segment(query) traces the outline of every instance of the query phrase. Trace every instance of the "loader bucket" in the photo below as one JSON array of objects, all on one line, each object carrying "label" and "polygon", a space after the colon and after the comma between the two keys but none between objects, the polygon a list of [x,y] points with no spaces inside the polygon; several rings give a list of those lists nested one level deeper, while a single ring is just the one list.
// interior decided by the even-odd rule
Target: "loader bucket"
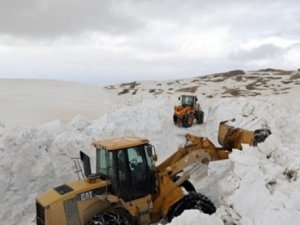
[{"label": "loader bucket", "polygon": [[264,128],[253,131],[243,129],[228,125],[229,124],[225,123],[229,121],[224,121],[219,124],[218,140],[220,145],[224,147],[222,148],[231,151],[233,148],[242,150],[242,144],[248,144],[251,146],[255,146],[259,143],[265,141],[265,140],[271,133],[272,132],[268,129]]},{"label": "loader bucket", "polygon": [[270,129],[264,128],[262,129],[258,129],[254,131],[254,138],[253,145],[256,146],[257,146],[257,144],[265,141],[265,140],[271,133]]}]

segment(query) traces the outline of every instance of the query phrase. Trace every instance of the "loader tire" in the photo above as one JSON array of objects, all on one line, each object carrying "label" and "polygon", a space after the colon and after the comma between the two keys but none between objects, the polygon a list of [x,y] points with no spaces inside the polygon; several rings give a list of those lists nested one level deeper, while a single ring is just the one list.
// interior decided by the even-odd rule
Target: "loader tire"
[{"label": "loader tire", "polygon": [[203,124],[204,120],[204,112],[203,111],[199,111],[197,112],[195,118],[196,116],[196,123],[199,124]]},{"label": "loader tire", "polygon": [[196,190],[192,183],[188,180],[184,181],[181,185],[187,192],[196,192]]},{"label": "loader tire", "polygon": [[176,126],[178,122],[178,117],[175,115],[173,115],[173,121]]},{"label": "loader tire", "polygon": [[[196,190],[192,183],[188,180],[185,180],[180,186],[184,188],[187,192],[196,192]],[[178,180],[180,177],[181,176],[175,176],[174,178],[174,182]]]},{"label": "loader tire", "polygon": [[87,224],[90,225],[133,225],[134,223],[126,216],[122,213],[116,212],[104,212],[93,217],[89,223]]},{"label": "loader tire", "polygon": [[213,203],[205,196],[200,193],[194,192],[190,192],[184,197],[172,206],[169,211],[167,215],[167,218],[169,222],[171,222],[173,218],[178,216],[181,215],[184,210],[195,209],[197,209],[207,214],[213,214],[216,210],[216,209]]},{"label": "loader tire", "polygon": [[185,114],[182,119],[182,126],[185,127],[190,127],[192,125],[193,121],[190,120],[193,120],[192,116],[189,114]]}]

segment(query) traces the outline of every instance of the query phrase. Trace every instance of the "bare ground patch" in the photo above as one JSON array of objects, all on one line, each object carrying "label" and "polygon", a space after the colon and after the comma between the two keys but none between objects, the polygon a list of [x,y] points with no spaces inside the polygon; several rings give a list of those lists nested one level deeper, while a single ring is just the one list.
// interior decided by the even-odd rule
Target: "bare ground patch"
[{"label": "bare ground patch", "polygon": [[147,92],[154,94],[152,95],[158,95],[163,93],[163,90],[161,89],[151,89]]},{"label": "bare ground patch", "polygon": [[197,78],[199,81],[216,82],[221,82],[229,78],[234,77],[240,75],[242,75],[247,74],[242,70],[233,70],[228,72],[222,73],[218,73],[210,75],[206,75],[197,77],[195,80],[195,82]]},{"label": "bare ground patch", "polygon": [[249,75],[248,75],[244,77],[248,80],[256,80],[260,78],[261,78],[261,76]]},{"label": "bare ground patch", "polygon": [[258,79],[254,82],[250,83],[251,84],[246,85],[246,89],[250,91],[257,90],[265,90],[265,88],[261,89],[262,88],[257,88],[265,85],[267,85],[267,81],[269,81],[262,78],[260,78]]},{"label": "bare ground patch", "polygon": [[118,94],[119,95],[121,95],[129,93],[131,89],[125,89],[121,90]]},{"label": "bare ground patch", "polygon": [[282,88],[279,90],[283,91],[290,90],[292,88],[290,87],[285,87],[287,88]]},{"label": "bare ground patch", "polygon": [[268,68],[264,69],[258,70],[258,72],[270,72],[276,75],[290,75],[290,74],[294,72],[292,71],[284,70],[271,68]]},{"label": "bare ground patch", "polygon": [[109,85],[107,86],[103,87],[107,89],[109,90],[113,90],[117,88],[113,85]]},{"label": "bare ground patch", "polygon": [[257,96],[262,94],[258,92],[255,92],[249,91],[238,89],[227,89],[226,91],[222,93],[222,97],[229,97],[233,96],[231,97],[247,96]]},{"label": "bare ground patch", "polygon": [[294,82],[290,80],[288,81],[280,81],[284,84],[289,84]]},{"label": "bare ground patch", "polygon": [[135,81],[127,83],[122,83],[121,82],[120,87],[125,87],[129,89],[133,89],[137,86],[141,84],[139,83],[138,83]]},{"label": "bare ground patch", "polygon": [[290,80],[295,80],[300,79],[300,73],[299,73],[292,75],[290,78]]},{"label": "bare ground patch", "polygon": [[127,94],[131,92],[131,90],[133,95],[135,95],[137,92],[138,88],[135,88],[141,84],[139,83],[138,83],[135,81],[132,82],[126,83],[122,83],[121,82],[120,87],[124,88],[117,94],[120,95]]},{"label": "bare ground patch", "polygon": [[132,95],[136,95],[138,90],[139,89],[135,89],[132,93]]},{"label": "bare ground patch", "polygon": [[189,87],[178,89],[177,88],[176,92],[186,92],[195,93],[197,91],[198,87],[199,86],[191,86],[193,87]]},{"label": "bare ground patch", "polygon": [[297,171],[292,169],[286,169],[283,173],[284,176],[286,176],[287,180],[291,182],[294,181],[296,181],[298,176]]},{"label": "bare ground patch", "polygon": [[217,82],[222,82],[230,78],[242,75],[245,75],[245,72],[242,70],[234,70],[232,71],[231,71],[224,73],[213,74],[212,77],[213,78],[219,78],[217,79],[212,80],[210,81]]},{"label": "bare ground patch", "polygon": [[283,78],[276,76],[269,76],[264,78],[272,80],[279,80]]}]

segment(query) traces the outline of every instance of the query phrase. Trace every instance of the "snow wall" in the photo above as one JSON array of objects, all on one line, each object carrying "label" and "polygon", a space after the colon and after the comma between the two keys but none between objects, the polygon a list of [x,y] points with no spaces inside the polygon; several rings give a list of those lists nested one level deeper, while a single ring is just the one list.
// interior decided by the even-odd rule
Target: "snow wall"
[{"label": "snow wall", "polygon": [[300,102],[295,100],[294,104],[288,105],[277,98],[226,98],[217,100],[212,103],[202,102],[205,113],[205,124],[186,129],[175,127],[172,122],[173,103],[165,96],[158,99],[147,99],[110,111],[98,120],[91,121],[81,116],[77,116],[69,123],[64,125],[57,121],[33,127],[23,126],[16,126],[12,128],[6,128],[0,124],[0,224],[15,225],[33,225],[35,217],[35,199],[38,194],[48,189],[77,178],[71,157],[78,156],[80,150],[85,152],[94,159],[94,149],[91,145],[92,141],[101,139],[131,135],[135,135],[148,138],[156,147],[160,162],[186,142],[183,137],[187,133],[207,137],[217,144],[217,133],[219,121],[236,118],[246,126],[251,119],[257,123],[248,126],[268,126],[272,131],[272,135],[263,143],[253,148],[245,145],[243,151],[234,150],[228,160],[212,162],[193,175],[192,180],[197,190],[208,196],[217,205],[217,212],[210,216],[194,210],[187,211],[172,221],[172,225],[205,224],[217,225],[222,224],[263,225],[299,224],[300,218],[300,181],[299,177],[300,167],[300,141],[299,137],[300,115]]}]

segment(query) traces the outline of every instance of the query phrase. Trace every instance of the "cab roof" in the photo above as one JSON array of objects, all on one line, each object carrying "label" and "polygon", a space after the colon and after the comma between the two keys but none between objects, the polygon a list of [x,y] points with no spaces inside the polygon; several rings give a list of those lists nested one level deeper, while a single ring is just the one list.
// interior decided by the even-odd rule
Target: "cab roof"
[{"label": "cab roof", "polygon": [[181,96],[193,97],[197,97],[197,95],[187,94],[182,94]]},{"label": "cab roof", "polygon": [[125,148],[137,146],[145,144],[147,144],[150,142],[146,139],[137,137],[120,137],[122,138],[117,138],[104,140],[93,142],[92,145],[97,148],[103,148],[107,150],[117,150]]}]

